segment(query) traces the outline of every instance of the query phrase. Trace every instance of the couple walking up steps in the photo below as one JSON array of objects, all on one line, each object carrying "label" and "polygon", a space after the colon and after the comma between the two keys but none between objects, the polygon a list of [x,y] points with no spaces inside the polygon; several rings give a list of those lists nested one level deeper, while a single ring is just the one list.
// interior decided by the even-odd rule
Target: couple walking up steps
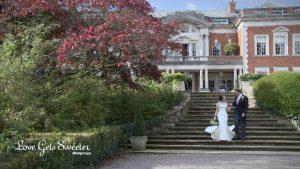
[{"label": "couple walking up steps", "polygon": [[[211,133],[211,136],[213,140],[220,141],[231,141],[232,139],[236,140],[240,140],[242,141],[246,140],[246,116],[248,108],[248,98],[244,95],[242,94],[241,90],[237,89],[234,91],[236,92],[236,96],[232,104],[228,104],[226,101],[226,97],[221,95],[220,97],[219,95],[219,101],[216,105],[216,109],[214,119],[218,119],[218,126],[210,126],[205,129],[206,132]],[[230,126],[228,126],[228,113],[232,107],[236,107],[233,115],[234,121],[234,125]]]}]

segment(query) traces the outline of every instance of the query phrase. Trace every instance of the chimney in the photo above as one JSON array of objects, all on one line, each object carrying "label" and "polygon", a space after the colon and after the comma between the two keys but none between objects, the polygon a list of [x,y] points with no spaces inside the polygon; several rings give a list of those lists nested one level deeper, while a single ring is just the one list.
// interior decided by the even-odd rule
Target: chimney
[{"label": "chimney", "polygon": [[232,13],[236,13],[236,2],[233,1],[235,0],[231,0],[228,5],[228,12]]}]

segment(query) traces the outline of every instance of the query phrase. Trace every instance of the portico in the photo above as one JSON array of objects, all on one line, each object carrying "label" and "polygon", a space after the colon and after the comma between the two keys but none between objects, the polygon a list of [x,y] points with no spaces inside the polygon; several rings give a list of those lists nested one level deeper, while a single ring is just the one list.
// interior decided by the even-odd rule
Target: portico
[{"label": "portico", "polygon": [[181,64],[175,65],[177,64],[172,63],[172,65],[159,65],[159,69],[168,73],[174,73],[176,72],[187,73],[191,76],[192,82],[192,92],[201,92],[218,91],[223,88],[226,91],[230,91],[238,87],[238,77],[243,74],[243,67],[241,63],[239,64],[236,63],[229,65],[222,63],[206,61],[202,63],[198,62],[194,64],[185,64],[188,62],[184,62]]}]

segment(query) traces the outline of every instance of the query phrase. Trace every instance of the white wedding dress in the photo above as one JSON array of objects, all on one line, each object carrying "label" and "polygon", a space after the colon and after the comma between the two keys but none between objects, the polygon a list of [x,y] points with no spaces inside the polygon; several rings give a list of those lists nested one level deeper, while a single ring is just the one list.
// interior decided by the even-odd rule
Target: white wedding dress
[{"label": "white wedding dress", "polygon": [[205,129],[206,132],[211,134],[212,139],[218,141],[231,141],[234,137],[235,135],[233,131],[232,130],[234,129],[234,125],[230,126],[228,126],[228,120],[227,107],[227,103],[225,102],[218,102],[217,105],[219,107],[219,111],[217,115],[218,121],[218,126],[210,126]]}]

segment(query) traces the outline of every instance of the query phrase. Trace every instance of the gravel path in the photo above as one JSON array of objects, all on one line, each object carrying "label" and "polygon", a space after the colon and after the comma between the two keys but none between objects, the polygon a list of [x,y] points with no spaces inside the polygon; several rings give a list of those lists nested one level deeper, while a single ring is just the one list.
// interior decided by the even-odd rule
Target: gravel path
[{"label": "gravel path", "polygon": [[261,155],[241,154],[221,154],[223,153],[214,154],[208,153],[210,154],[132,154],[130,153],[118,156],[113,160],[108,162],[103,166],[98,169],[300,169],[300,156],[294,155],[277,155],[274,151],[274,155],[267,155],[259,154]]}]

